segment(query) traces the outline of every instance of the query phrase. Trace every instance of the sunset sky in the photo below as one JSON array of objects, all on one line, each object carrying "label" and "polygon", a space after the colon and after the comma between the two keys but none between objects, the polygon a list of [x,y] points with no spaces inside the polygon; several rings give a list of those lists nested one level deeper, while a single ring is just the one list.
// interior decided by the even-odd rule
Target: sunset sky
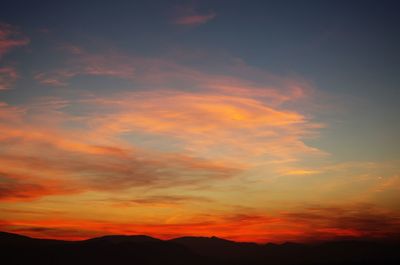
[{"label": "sunset sky", "polygon": [[0,230],[37,237],[75,240],[110,234],[144,234],[164,239],[182,236],[216,236],[238,241],[269,242],[311,242],[344,238],[400,238],[400,24],[398,1],[80,1],[3,1],[0,9]]}]

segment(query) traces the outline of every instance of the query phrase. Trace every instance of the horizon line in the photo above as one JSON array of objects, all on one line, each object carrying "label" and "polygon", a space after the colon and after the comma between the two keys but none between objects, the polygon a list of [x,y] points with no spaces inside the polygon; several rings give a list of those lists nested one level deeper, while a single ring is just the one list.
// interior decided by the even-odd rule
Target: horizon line
[{"label": "horizon line", "polygon": [[170,238],[171,239],[161,239],[157,237],[151,236],[144,234],[106,234],[88,238],[84,239],[75,240],[67,239],[60,239],[40,237],[35,237],[13,232],[0,231],[2,233],[25,237],[30,239],[47,240],[61,241],[68,242],[81,242],[90,240],[95,239],[99,239],[105,237],[121,236],[122,237],[137,237],[142,236],[165,242],[172,241],[177,239],[186,238],[194,238],[213,239],[217,239],[221,240],[235,243],[254,244],[262,246],[265,245],[278,245],[278,246],[287,244],[310,245],[321,244],[325,243],[338,242],[400,242],[400,238],[392,238],[388,237],[384,238],[353,237],[344,237],[326,240],[318,240],[306,242],[284,241],[280,243],[270,242],[263,242],[265,243],[250,241],[237,241],[216,236],[202,236],[188,235]]}]

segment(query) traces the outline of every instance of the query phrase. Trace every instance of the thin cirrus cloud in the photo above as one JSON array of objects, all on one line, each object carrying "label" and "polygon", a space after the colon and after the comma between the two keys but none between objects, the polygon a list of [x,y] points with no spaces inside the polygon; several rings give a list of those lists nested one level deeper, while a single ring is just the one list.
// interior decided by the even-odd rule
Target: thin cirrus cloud
[{"label": "thin cirrus cloud", "polygon": [[[237,173],[239,169],[221,163],[215,162],[178,153],[162,153],[155,150],[145,150],[119,142],[110,143],[117,140],[117,136],[106,137],[99,134],[95,136],[90,134],[86,131],[89,121],[85,120],[77,124],[75,120],[84,118],[62,112],[62,109],[69,106],[68,101],[51,98],[41,100],[28,106],[20,107],[14,107],[4,103],[0,104],[0,126],[2,133],[0,137],[0,161],[3,166],[0,175],[1,182],[0,199],[8,201],[27,200],[34,200],[44,196],[80,193],[88,191],[107,191],[124,190],[134,187],[150,187],[193,186],[200,182],[227,178]],[[67,129],[68,123],[83,126],[78,129]]]},{"label": "thin cirrus cloud", "polygon": [[175,8],[175,15],[172,21],[173,24],[183,26],[198,26],[207,23],[215,18],[217,14],[213,11],[201,12],[197,10],[192,6],[180,6]]},{"label": "thin cirrus cloud", "polygon": [[[5,54],[9,53],[9,52],[18,47],[24,46],[29,44],[30,40],[25,36],[19,32],[17,28],[5,23],[0,23],[0,63],[3,64],[2,60]],[[0,65],[0,90],[11,89],[18,78],[18,74],[14,66],[7,65]]]},{"label": "thin cirrus cloud", "polygon": [[53,86],[67,86],[70,79],[79,76],[102,76],[126,79],[132,79],[135,75],[135,67],[131,64],[125,61],[124,57],[117,54],[108,54],[104,56],[100,54],[94,54],[88,53],[79,47],[71,45],[65,45],[60,48],[66,51],[73,56],[73,57],[66,62],[66,66],[64,68],[48,72],[40,72],[35,75],[35,79],[43,84]]},{"label": "thin cirrus cloud", "polygon": [[14,48],[27,45],[30,41],[29,38],[26,37],[19,32],[17,28],[5,23],[0,23],[0,58],[5,54]]},{"label": "thin cirrus cloud", "polygon": [[1,178],[10,185],[1,191],[2,200],[33,200],[43,196],[79,193],[90,191],[107,191],[124,190],[136,187],[163,187],[191,185],[232,177],[256,165],[263,165],[281,161],[275,166],[269,166],[272,172],[279,172],[279,167],[285,161],[299,161],[303,155],[319,156],[322,152],[305,144],[301,138],[309,136],[321,126],[312,121],[303,114],[287,108],[285,104],[300,101],[307,97],[307,88],[294,80],[281,80],[279,87],[236,77],[231,75],[214,75],[167,60],[124,56],[115,53],[98,55],[75,47],[66,50],[72,55],[65,66],[36,76],[37,80],[46,85],[66,84],[77,75],[97,77],[111,76],[128,80],[140,88],[107,95],[76,92],[73,97],[67,99],[52,97],[39,99],[25,106],[2,105],[0,111],[2,135],[0,139],[2,148],[0,155],[1,162],[10,166],[2,169]]},{"label": "thin cirrus cloud", "polygon": [[[66,115],[51,117],[52,121],[48,122],[48,116],[44,117],[32,110],[26,108],[18,114],[15,108],[11,111],[7,105],[3,105],[0,113],[2,134],[0,140],[1,146],[0,161],[3,166],[0,175],[2,184],[0,190],[0,199],[5,201],[32,200],[51,195],[75,194],[90,191],[109,191],[124,190],[134,187],[152,187],[191,186],[201,182],[228,178],[236,173],[237,169],[203,159],[186,156],[182,154],[162,154],[157,152],[145,151],[132,147],[112,146],[104,144],[90,143],[89,136],[82,131],[62,131],[58,126],[60,122],[58,119],[69,119]],[[47,113],[51,113],[52,109],[47,108]],[[33,123],[29,121],[37,120]]]},{"label": "thin cirrus cloud", "polygon": [[0,67],[0,90],[6,90],[12,88],[15,82],[18,78],[18,74],[15,68],[13,67],[8,66],[4,67]]},{"label": "thin cirrus cloud", "polygon": [[128,208],[134,206],[142,206],[159,208],[162,207],[181,207],[182,205],[196,203],[211,203],[215,201],[206,197],[199,196],[177,195],[151,195],[149,196],[139,196],[136,198],[131,199],[115,198],[108,198],[104,201],[111,202],[113,206],[117,207]]},{"label": "thin cirrus cloud", "polygon": [[[214,158],[223,158],[241,160],[245,157],[250,155],[254,158],[261,158],[268,152],[270,157],[285,159],[295,158],[298,154],[311,153],[319,154],[317,150],[304,144],[297,135],[306,135],[315,125],[310,122],[302,115],[295,112],[271,107],[260,101],[255,99],[209,92],[200,94],[170,90],[172,91],[133,92],[124,94],[123,97],[103,99],[96,98],[87,100],[87,104],[93,104],[97,109],[102,107],[113,111],[98,118],[94,115],[88,118],[98,127],[96,133],[101,135],[112,134],[127,134],[141,131],[151,135],[167,136],[178,141],[186,151],[193,152],[199,155]],[[264,145],[258,144],[260,140]]]}]

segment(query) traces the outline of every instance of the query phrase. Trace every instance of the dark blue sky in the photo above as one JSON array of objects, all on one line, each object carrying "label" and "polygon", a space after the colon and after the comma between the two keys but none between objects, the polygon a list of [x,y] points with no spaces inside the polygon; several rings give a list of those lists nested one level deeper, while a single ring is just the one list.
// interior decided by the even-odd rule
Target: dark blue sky
[{"label": "dark blue sky", "polygon": [[[47,1],[4,1],[0,14],[3,21],[20,26],[23,30],[33,32],[39,29],[50,29],[56,39],[66,41],[77,40],[90,46],[93,42],[104,41],[104,45],[111,43],[119,48],[139,53],[157,54],[177,49],[196,49],[227,53],[239,57],[253,65],[264,68],[276,73],[293,73],[298,74],[316,83],[319,88],[340,92],[371,96],[378,100],[391,100],[397,95],[399,48],[400,43],[398,5],[395,1],[189,1],[119,1],[112,3],[105,1],[75,1],[61,2]],[[214,11],[217,15],[213,21],[195,29],[181,29],[168,22],[175,14],[176,6],[194,5],[197,12]]]}]

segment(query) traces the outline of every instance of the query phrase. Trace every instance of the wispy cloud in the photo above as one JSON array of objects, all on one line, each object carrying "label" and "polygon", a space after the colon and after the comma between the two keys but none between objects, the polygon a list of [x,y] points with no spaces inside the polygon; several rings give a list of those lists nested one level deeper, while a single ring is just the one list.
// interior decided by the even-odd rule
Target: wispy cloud
[{"label": "wispy cloud", "polygon": [[[66,67],[39,74],[35,77],[42,83],[68,86],[69,79],[79,74],[128,78],[137,89],[110,94],[71,91],[74,95],[70,98],[40,98],[22,107],[3,104],[0,110],[2,135],[0,139],[1,151],[0,160],[10,166],[2,169],[2,179],[11,185],[1,193],[4,200],[19,200],[40,198],[40,191],[43,196],[82,192],[92,190],[115,190],[141,186],[156,187],[178,185],[194,185],[199,182],[229,177],[255,165],[269,166],[269,170],[263,174],[279,173],[279,168],[288,161],[298,161],[303,156],[320,156],[322,152],[304,143],[302,138],[311,136],[320,126],[300,112],[287,108],[286,104],[300,101],[307,97],[307,86],[301,82],[274,77],[272,83],[269,75],[260,74],[257,82],[251,80],[251,70],[240,64],[239,72],[245,69],[248,73],[246,79],[231,75],[215,75],[165,59],[156,59],[133,56],[123,56],[114,52],[98,54],[89,53],[78,47],[67,46],[70,59]],[[56,181],[51,181],[54,176],[58,176]],[[44,183],[53,183],[49,187]]]},{"label": "wispy cloud", "polygon": [[0,23],[0,58],[6,53],[10,51],[11,49],[22,46],[26,45],[30,42],[29,38],[28,38],[20,33],[17,28],[11,25],[4,23]]},{"label": "wispy cloud", "polygon": [[248,161],[245,157],[255,160],[262,157],[268,153],[269,157],[279,159],[291,159],[302,153],[318,153],[318,150],[306,146],[297,136],[302,134],[306,135],[309,130],[313,130],[314,125],[301,114],[294,112],[271,107],[259,100],[232,95],[226,95],[210,92],[194,93],[178,91],[165,91],[123,93],[123,97],[103,99],[99,98],[89,99],[86,103],[97,108],[106,108],[112,111],[98,119],[94,115],[89,118],[98,125],[97,134],[104,134],[110,133],[119,134],[129,134],[139,130],[152,135],[164,135],[176,140],[182,144],[186,151],[214,158],[236,158],[236,160]]},{"label": "wispy cloud", "polygon": [[166,207],[181,206],[185,204],[193,203],[197,202],[202,203],[206,202],[207,204],[214,201],[206,197],[197,196],[189,195],[191,196],[185,195],[150,195],[148,196],[140,196],[136,198],[127,199],[121,198],[108,198],[104,201],[110,202],[117,207],[130,207],[134,206],[143,205],[150,207]]},{"label": "wispy cloud", "polygon": [[357,204],[353,205],[347,205],[343,207],[337,206],[330,207],[316,206],[307,208],[300,212],[283,213],[283,217],[290,221],[296,222],[307,226],[304,240],[327,240],[338,237],[382,238],[395,236],[399,236],[400,220],[400,216],[395,212],[377,207],[371,204]]},{"label": "wispy cloud", "polygon": [[[17,28],[11,25],[0,22],[0,62],[2,62],[1,60],[4,55],[9,52],[13,49],[18,47],[27,45],[31,41],[27,37],[20,33]],[[0,66],[0,90],[11,89],[18,78],[17,71],[14,66],[7,65],[5,66]]]},{"label": "wispy cloud", "polygon": [[123,142],[111,144],[106,137],[99,134],[96,142],[87,132],[85,128],[68,130],[65,126],[79,117],[69,115],[60,111],[69,104],[55,99],[49,99],[24,108],[12,107],[6,104],[0,104],[0,126],[2,133],[0,137],[0,160],[3,165],[0,176],[1,183],[0,194],[0,200],[30,200],[39,198],[43,196],[64,194],[79,193],[91,190],[115,190],[143,186],[151,187],[186,186],[194,185],[199,182],[230,177],[238,170],[220,163],[176,153],[167,154],[149,150],[141,150],[133,146],[123,146]]},{"label": "wispy cloud", "polygon": [[212,11],[202,12],[196,9],[195,7],[191,6],[181,6],[175,8],[175,16],[172,21],[174,24],[184,26],[199,26],[199,25],[207,23],[212,20],[216,17],[216,13]]},{"label": "wispy cloud", "polygon": [[13,87],[13,85],[18,78],[18,75],[16,69],[8,66],[9,67],[0,67],[0,90],[4,90],[9,89]]},{"label": "wispy cloud", "polygon": [[70,45],[65,45],[61,48],[72,56],[66,63],[65,67],[51,71],[38,73],[34,76],[36,80],[43,84],[53,86],[67,86],[70,79],[79,76],[98,76],[125,79],[133,79],[135,76],[135,68],[132,62],[120,55],[111,53],[104,54],[93,54],[85,51],[79,47]]}]

